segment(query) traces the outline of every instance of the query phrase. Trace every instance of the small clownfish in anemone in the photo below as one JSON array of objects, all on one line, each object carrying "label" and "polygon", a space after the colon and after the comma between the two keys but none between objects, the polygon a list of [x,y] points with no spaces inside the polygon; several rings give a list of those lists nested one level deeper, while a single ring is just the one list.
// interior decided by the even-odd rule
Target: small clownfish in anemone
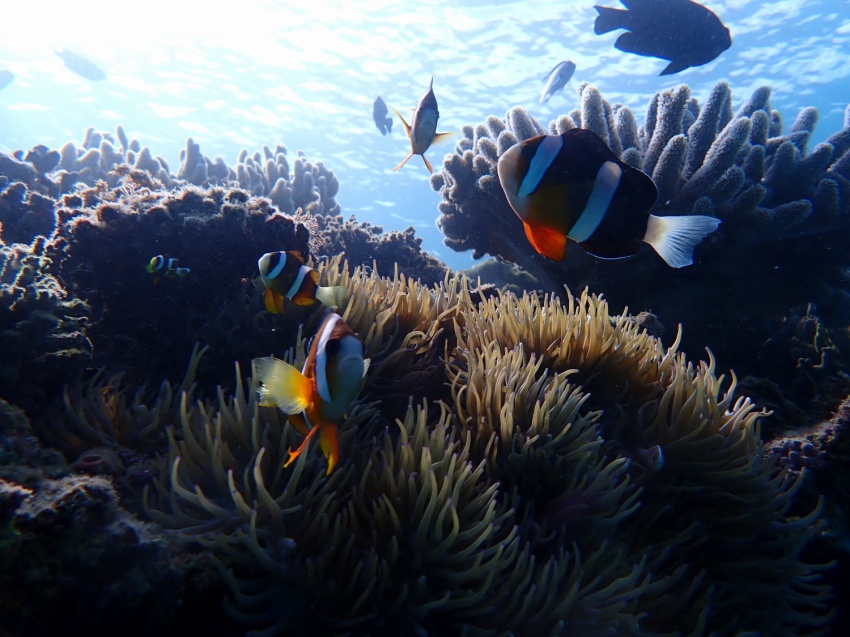
[{"label": "small clownfish in anemone", "polygon": [[347,291],[346,287],[339,286],[325,287],[319,286],[320,275],[317,270],[308,266],[300,253],[295,251],[265,253],[258,261],[258,266],[262,283],[265,287],[264,302],[267,312],[283,315],[287,299],[299,306],[312,305],[318,301],[329,307],[338,307],[344,302]]},{"label": "small clownfish in anemone", "polygon": [[429,172],[433,175],[433,167],[424,155],[431,146],[448,140],[454,133],[450,132],[437,133],[436,129],[439,116],[437,101],[433,91],[433,76],[429,88],[414,108],[411,125],[408,125],[403,116],[397,110],[393,109],[401,121],[405,132],[411,143],[411,151],[404,160],[392,170],[398,171],[415,154],[421,155]]},{"label": "small clownfish in anemone", "polygon": [[693,250],[700,241],[718,227],[720,220],[708,216],[696,215],[659,217],[648,213],[658,198],[657,188],[649,176],[621,161],[595,133],[584,129],[571,129],[560,135],[538,136],[514,145],[502,154],[497,165],[499,181],[511,207],[523,223],[527,238],[539,254],[556,261],[564,260],[568,238],[575,241],[590,254],[605,259],[623,258],[637,254],[642,241],[650,244],[669,266],[679,268],[693,263]]},{"label": "small clownfish in anemone", "polygon": [[370,361],[364,358],[363,343],[337,313],[328,313],[311,344],[308,355],[301,372],[291,365],[272,356],[254,360],[255,372],[261,384],[259,394],[261,406],[277,407],[286,414],[290,422],[305,438],[297,450],[290,450],[285,466],[289,466],[304,450],[313,436],[318,432],[320,445],[328,463],[327,474],[331,473],[339,459],[337,428],[347,409],[358,393]]},{"label": "small clownfish in anemone", "polygon": [[152,257],[146,266],[146,271],[153,276],[154,282],[158,282],[162,278],[180,278],[184,277],[190,273],[190,268],[182,267],[178,267],[179,258],[167,258],[162,255],[157,255]]}]

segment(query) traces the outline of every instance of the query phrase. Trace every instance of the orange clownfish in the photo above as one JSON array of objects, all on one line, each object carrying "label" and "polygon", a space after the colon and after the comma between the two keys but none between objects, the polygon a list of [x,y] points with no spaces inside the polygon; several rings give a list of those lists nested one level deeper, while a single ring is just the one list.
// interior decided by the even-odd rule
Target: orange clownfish
[{"label": "orange clownfish", "polygon": [[693,250],[700,241],[718,227],[720,221],[714,217],[695,215],[659,217],[648,213],[658,198],[657,188],[649,176],[621,161],[595,133],[584,129],[571,129],[560,135],[537,136],[517,144],[505,151],[497,163],[499,181],[511,207],[522,221],[528,239],[539,254],[556,261],[564,259],[568,239],[575,241],[591,255],[608,259],[627,257],[638,253],[642,241],[650,244],[669,266],[679,268],[693,263]]},{"label": "orange clownfish", "polygon": [[433,91],[433,79],[432,77],[429,89],[419,101],[414,110],[411,125],[408,125],[404,118],[397,110],[393,109],[401,121],[405,132],[411,143],[411,151],[403,161],[392,170],[397,171],[415,154],[421,155],[429,172],[433,174],[433,169],[429,161],[425,158],[424,153],[434,144],[440,143],[450,138],[453,132],[435,133],[439,116],[437,101]]},{"label": "orange clownfish", "polygon": [[339,459],[337,427],[349,405],[355,398],[368,368],[368,359],[364,359],[363,343],[337,313],[329,313],[313,339],[302,373],[291,365],[272,356],[254,360],[255,370],[261,385],[259,390],[260,404],[264,406],[276,406],[285,413],[292,424],[305,438],[297,450],[290,450],[285,466],[289,466],[304,450],[313,436],[318,432],[321,447],[328,463],[328,475],[333,470]]},{"label": "orange clownfish", "polygon": [[303,256],[297,251],[265,253],[257,262],[262,281],[265,286],[264,303],[267,310],[271,313],[284,314],[285,298],[297,305],[311,305],[318,301],[329,307],[339,307],[344,300],[348,289],[342,286],[326,287],[319,286],[320,275],[317,270],[306,265]]}]

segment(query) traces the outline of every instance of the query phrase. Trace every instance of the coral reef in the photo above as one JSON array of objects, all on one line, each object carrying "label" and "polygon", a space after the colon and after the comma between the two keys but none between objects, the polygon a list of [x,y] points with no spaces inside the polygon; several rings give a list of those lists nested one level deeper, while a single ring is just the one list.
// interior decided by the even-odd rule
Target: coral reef
[{"label": "coral reef", "polygon": [[447,272],[445,264],[427,253],[423,252],[421,248],[422,239],[415,236],[415,232],[412,226],[403,231],[392,231],[385,234],[383,228],[366,222],[359,222],[352,216],[345,222],[340,214],[336,217],[319,215],[316,219],[316,235],[321,238],[322,246],[316,253],[323,255],[333,256],[344,253],[349,264],[370,267],[376,266],[379,272],[391,272],[397,264],[400,271],[419,278],[426,285],[436,284],[443,280]]},{"label": "coral reef", "polygon": [[[202,156],[199,146],[189,139],[176,175],[169,172],[168,164],[118,127],[115,136],[89,129],[81,146],[69,142],[58,151],[42,147],[0,155],[0,345],[7,356],[0,378],[0,395],[38,413],[45,403],[42,398],[56,395],[87,365],[123,372],[137,381],[158,385],[163,377],[176,378],[196,341],[213,344],[196,378],[213,387],[236,359],[245,364],[259,352],[273,353],[294,344],[295,325],[307,319],[309,312],[294,307],[284,318],[264,313],[254,285],[257,258],[265,252],[285,249],[328,256],[340,247],[364,264],[415,269],[429,283],[442,280],[446,267],[421,251],[421,241],[410,230],[377,237],[373,227],[353,221],[342,223],[335,197],[340,186],[332,171],[299,152],[290,165],[285,146],[266,147],[252,155],[243,149],[234,168]],[[157,255],[176,260],[187,276],[172,277],[146,272],[146,265]]]},{"label": "coral reef", "polygon": [[86,333],[90,311],[89,305],[68,290],[57,277],[55,269],[56,251],[43,237],[38,237],[29,245],[19,243],[8,246],[0,243],[0,350],[3,354],[3,363],[0,367],[0,395],[28,405],[42,403],[59,393],[63,379],[67,380],[73,371],[90,362],[92,355],[92,344]]},{"label": "coral reef", "polygon": [[[803,109],[785,134],[779,114],[769,106],[770,89],[760,88],[734,112],[730,87],[721,81],[701,106],[684,84],[659,93],[651,99],[641,127],[628,107],[607,102],[595,87],[584,83],[579,89],[579,108],[544,127],[519,106],[509,110],[503,119],[490,115],[483,124],[463,127],[463,137],[430,183],[441,195],[439,224],[449,248],[472,251],[476,259],[488,254],[520,265],[550,290],[584,288],[603,293],[615,307],[650,309],[663,323],[688,325],[683,349],[695,355],[709,342],[722,363],[748,375],[755,348],[771,335],[765,319],[786,315],[789,309],[812,303],[828,328],[837,327],[850,312],[850,296],[844,291],[849,260],[845,248],[850,230],[850,108],[845,114],[844,128],[808,152],[808,142],[818,117],[814,108]],[[635,258],[612,261],[596,259],[577,249],[568,251],[565,261],[555,264],[538,255],[524,239],[520,222],[508,205],[496,173],[496,161],[514,143],[543,133],[556,134],[577,126],[593,130],[627,163],[652,175],[660,194],[653,214],[707,214],[721,218],[721,228],[696,249],[696,265],[678,271],[666,267],[646,249]]]},{"label": "coral reef", "polygon": [[[362,391],[341,428],[341,463],[329,477],[316,454],[302,454],[289,469],[282,462],[296,435],[278,411],[258,407],[255,378],[244,382],[238,371],[235,392],[191,409],[182,404],[179,425],[168,429],[169,451],[160,458],[161,473],[146,497],[150,517],[213,551],[231,591],[231,615],[261,628],[253,634],[511,634],[632,635],[655,634],[810,634],[828,621],[828,591],[819,581],[821,567],[800,557],[820,527],[818,506],[790,515],[799,480],[761,452],[757,410],[714,374],[714,362],[691,364],[673,347],[666,349],[627,315],[610,316],[605,301],[587,294],[566,299],[497,293],[478,302],[460,275],[429,288],[398,274],[389,279],[358,269],[351,273],[332,260],[323,273],[332,285],[345,285],[351,294],[342,316],[362,340],[372,362]],[[304,360],[304,339],[289,355],[295,365]],[[647,451],[654,449],[664,461],[647,462]]]}]

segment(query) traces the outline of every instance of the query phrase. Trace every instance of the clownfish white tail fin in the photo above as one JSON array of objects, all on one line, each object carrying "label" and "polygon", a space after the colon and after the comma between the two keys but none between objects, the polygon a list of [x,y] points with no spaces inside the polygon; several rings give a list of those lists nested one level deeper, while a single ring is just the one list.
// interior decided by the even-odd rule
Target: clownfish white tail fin
[{"label": "clownfish white tail fin", "polygon": [[319,287],[316,289],[315,298],[327,307],[339,308],[344,304],[348,291],[347,287],[341,286],[332,286],[328,287]]},{"label": "clownfish white tail fin", "polygon": [[668,265],[675,268],[680,268],[693,263],[693,251],[703,238],[716,230],[720,223],[719,219],[713,217],[700,215],[674,216],[659,217],[654,215],[649,215],[649,221],[646,233],[643,240],[652,246]]}]

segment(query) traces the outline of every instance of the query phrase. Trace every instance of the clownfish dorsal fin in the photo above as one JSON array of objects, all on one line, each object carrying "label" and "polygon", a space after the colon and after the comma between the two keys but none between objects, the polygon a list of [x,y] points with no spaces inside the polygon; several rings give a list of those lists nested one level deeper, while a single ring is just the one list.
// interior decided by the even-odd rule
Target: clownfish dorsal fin
[{"label": "clownfish dorsal fin", "polygon": [[255,373],[261,384],[259,391],[260,405],[265,406],[276,406],[285,413],[291,415],[303,412],[311,403],[312,385],[311,381],[290,364],[273,357],[267,357],[254,360]]},{"label": "clownfish dorsal fin", "polygon": [[561,261],[565,257],[567,237],[562,233],[544,226],[531,225],[527,223],[523,222],[523,224],[527,238],[538,253],[554,261]]},{"label": "clownfish dorsal fin", "polygon": [[398,110],[394,108],[393,111],[398,117],[401,120],[406,136],[411,139],[411,132],[410,127],[404,118]]}]

